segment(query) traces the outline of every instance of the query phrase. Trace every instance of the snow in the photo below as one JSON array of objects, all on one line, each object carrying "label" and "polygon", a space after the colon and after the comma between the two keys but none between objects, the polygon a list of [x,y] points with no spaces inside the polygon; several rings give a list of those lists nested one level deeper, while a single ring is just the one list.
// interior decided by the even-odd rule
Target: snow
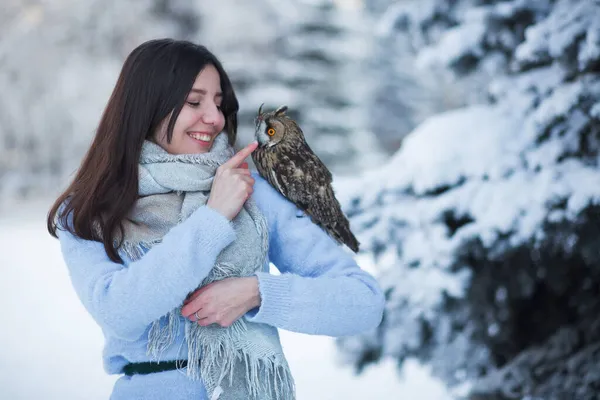
[{"label": "snow", "polygon": [[538,107],[532,114],[531,122],[534,124],[534,131],[538,131],[540,127],[545,127],[555,120],[567,116],[569,111],[577,104],[580,97],[584,91],[583,82],[578,81],[571,83],[565,83],[561,86],[557,87]]},{"label": "snow", "polygon": [[590,116],[598,120],[600,120],[600,103],[596,103],[591,109],[590,112]]},{"label": "snow", "polygon": [[[470,239],[479,238],[487,248],[503,235],[512,233],[511,244],[517,245],[533,237],[548,214],[548,202],[554,199],[568,199],[568,205],[562,217],[571,219],[586,206],[600,200],[600,177],[595,169],[574,160],[548,166],[540,171],[523,167],[523,153],[531,161],[545,159],[546,164],[556,159],[547,159],[556,140],[527,154],[531,137],[526,134],[515,135],[524,129],[514,116],[507,115],[498,106],[474,106],[445,113],[429,119],[408,136],[399,152],[382,168],[367,173],[353,182],[349,179],[334,181],[337,195],[347,200],[359,195],[364,213],[353,218],[352,223],[361,233],[359,239],[366,244],[367,250],[372,240],[379,240],[392,245],[400,239],[401,257],[394,250],[389,257],[390,261],[379,260],[378,270],[395,267],[400,261],[406,265],[420,265],[420,270],[397,271],[399,282],[411,282],[409,275],[414,274],[427,283],[425,293],[432,294],[437,282],[446,282],[437,287],[458,295],[463,284],[456,281],[456,275],[436,277],[439,272],[428,271],[426,266],[445,269],[451,266],[456,250]],[[541,123],[554,115],[566,113],[575,103],[578,85],[557,89],[538,109],[530,120]],[[468,216],[474,221],[462,227],[453,235],[449,235],[446,226],[439,221],[445,211],[452,210],[458,216]],[[408,193],[386,202],[379,195],[384,191]],[[414,285],[406,284],[407,297],[421,297]],[[432,191],[444,187],[453,187],[450,191],[437,196],[428,196]],[[564,150],[562,143],[554,151]]]},{"label": "snow", "polygon": [[453,64],[466,55],[470,55],[474,57],[479,58],[484,55],[483,45],[487,28],[483,21],[476,21],[448,30],[444,35],[442,39],[434,46],[421,50],[418,60],[418,65],[423,68],[427,68],[436,64],[445,65]]},{"label": "snow", "polygon": [[[0,398],[15,400],[42,398],[49,400],[87,399],[108,399],[115,377],[106,375],[101,367],[102,335],[99,328],[84,309],[71,286],[66,268],[63,263],[58,242],[46,233],[44,217],[50,203],[39,200],[18,207],[12,212],[0,212],[0,269],[6,278],[0,281],[0,301],[3,306],[0,315],[3,324],[0,330],[0,342],[3,346],[0,362]],[[362,376],[355,376],[349,366],[340,366],[333,339],[281,331],[282,342],[297,383],[299,400],[310,399],[328,400],[373,398],[378,399],[416,398],[426,400],[445,400],[450,398],[440,382],[430,377],[429,370],[412,361],[407,362],[400,378],[391,359],[366,369]]]},{"label": "snow", "polygon": [[444,113],[430,118],[409,135],[386,169],[390,175],[386,188],[410,185],[415,194],[419,195],[445,185],[454,185],[461,180],[475,177],[479,178],[486,175],[490,178],[502,177],[506,172],[517,165],[518,161],[519,140],[513,136],[519,129],[519,121],[509,117],[496,108],[487,106],[476,106]]},{"label": "snow", "polygon": [[574,2],[567,0],[561,0],[555,7],[553,13],[543,22],[529,27],[525,32],[526,41],[517,48],[515,54],[517,61],[524,64],[548,61],[549,58],[560,59],[568,53],[570,48],[578,42],[580,38],[586,37],[583,45],[576,49],[580,71],[598,59],[600,49],[598,40],[600,28],[600,9],[591,5],[586,1]]}]

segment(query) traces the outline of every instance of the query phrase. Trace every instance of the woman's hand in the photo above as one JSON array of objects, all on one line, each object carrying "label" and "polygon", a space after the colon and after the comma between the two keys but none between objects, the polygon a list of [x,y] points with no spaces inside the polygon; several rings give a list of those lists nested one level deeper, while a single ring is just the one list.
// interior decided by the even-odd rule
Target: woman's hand
[{"label": "woman's hand", "polygon": [[253,192],[254,179],[251,176],[248,166],[244,161],[257,147],[259,143],[253,142],[237,153],[229,160],[220,166],[217,170],[212,184],[211,193],[207,202],[207,206],[216,210],[230,220],[234,219],[240,211],[246,200],[250,197]]},{"label": "woman's hand", "polygon": [[228,327],[250,310],[260,305],[261,301],[258,286],[258,279],[255,275],[251,277],[233,277],[214,282],[204,286],[194,292],[187,298],[181,311],[182,315],[192,321],[197,321],[199,325],[206,326],[215,323],[223,327]]}]

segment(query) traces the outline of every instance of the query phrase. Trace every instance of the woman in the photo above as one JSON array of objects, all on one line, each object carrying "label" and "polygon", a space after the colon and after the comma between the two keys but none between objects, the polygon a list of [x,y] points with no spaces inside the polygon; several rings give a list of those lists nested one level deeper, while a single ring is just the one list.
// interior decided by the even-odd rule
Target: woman
[{"label": "woman", "polygon": [[[236,137],[238,103],[230,81],[217,58],[205,48],[188,42],[165,39],[146,42],[134,50],[127,59],[100,122],[95,137],[73,182],[54,204],[48,216],[48,231],[59,239],[76,293],[105,334],[104,365],[109,374],[124,374],[115,384],[111,399],[294,399],[294,384],[279,342],[277,328],[310,334],[337,336],[357,334],[377,326],[381,320],[384,300],[376,281],[361,269],[344,250],[257,175],[249,172],[245,159],[257,146],[256,141],[234,155],[232,150]],[[280,275],[268,274],[270,261],[281,271]]]}]

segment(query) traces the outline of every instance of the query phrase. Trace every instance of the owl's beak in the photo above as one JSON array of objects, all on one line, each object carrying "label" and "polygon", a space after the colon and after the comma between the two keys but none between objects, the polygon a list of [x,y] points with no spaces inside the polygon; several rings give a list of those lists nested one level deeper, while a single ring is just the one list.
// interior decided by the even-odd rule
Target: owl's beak
[{"label": "owl's beak", "polygon": [[262,115],[261,117],[260,115],[256,117],[254,123],[255,121],[255,129],[258,130],[263,120]]},{"label": "owl's beak", "polygon": [[259,136],[259,131],[260,133],[262,119],[258,119],[257,117],[255,128],[255,136],[258,140]]},{"label": "owl's beak", "polygon": [[255,137],[256,139],[259,143],[259,147],[261,147],[265,144],[264,141],[263,135],[261,134],[262,132],[265,128],[265,122],[261,115],[260,116],[256,118],[255,131]]}]

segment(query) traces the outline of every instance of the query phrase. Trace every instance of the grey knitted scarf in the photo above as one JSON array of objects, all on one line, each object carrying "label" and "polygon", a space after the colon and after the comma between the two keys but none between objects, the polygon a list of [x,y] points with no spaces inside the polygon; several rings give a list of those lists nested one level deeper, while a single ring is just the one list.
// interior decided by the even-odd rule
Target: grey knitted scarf
[{"label": "grey knitted scarf", "polygon": [[[282,349],[276,328],[264,324],[250,323],[241,318],[226,329],[215,324],[206,327],[182,318],[179,307],[153,323],[149,333],[148,353],[153,359],[158,361],[162,352],[171,346],[180,328],[179,324],[185,320],[185,337],[188,347],[188,359],[187,374],[191,379],[202,379],[211,400],[250,399],[295,399],[294,382]],[[174,226],[187,218],[198,208],[207,202],[216,169],[235,153],[229,145],[226,134],[222,133],[216,137],[211,151],[203,154],[183,155],[171,155],[154,143],[147,141],[143,145],[139,168],[139,198],[124,225],[124,236],[119,252],[133,261],[139,259]],[[209,275],[200,283],[199,287],[228,277],[252,275],[265,264],[268,247],[268,231],[265,218],[250,198],[233,222],[237,239],[220,253]]]}]

